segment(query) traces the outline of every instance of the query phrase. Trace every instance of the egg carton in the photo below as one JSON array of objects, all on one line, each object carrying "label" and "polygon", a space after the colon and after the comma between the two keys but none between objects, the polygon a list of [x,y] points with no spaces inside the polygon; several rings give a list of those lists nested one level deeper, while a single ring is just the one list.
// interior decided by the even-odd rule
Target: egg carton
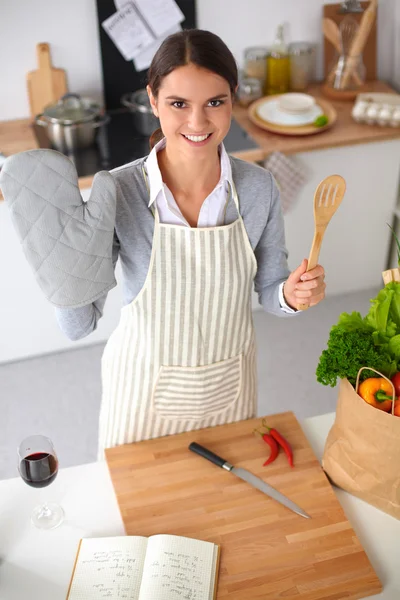
[{"label": "egg carton", "polygon": [[355,121],[369,124],[383,126],[400,127],[400,94],[382,93],[362,93],[357,96],[352,111],[352,116]]}]

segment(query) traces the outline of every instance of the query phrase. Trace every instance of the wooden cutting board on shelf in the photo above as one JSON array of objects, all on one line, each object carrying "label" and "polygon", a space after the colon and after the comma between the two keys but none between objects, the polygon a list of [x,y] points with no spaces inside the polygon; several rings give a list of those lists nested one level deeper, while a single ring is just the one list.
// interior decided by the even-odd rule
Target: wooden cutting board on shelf
[{"label": "wooden cutting board on shelf", "polygon": [[[363,61],[366,68],[366,81],[377,80],[377,19],[375,19],[364,49],[363,56]],[[338,12],[341,6],[339,2],[338,4],[332,4],[324,5],[323,10],[323,18],[331,18],[339,27],[342,20],[347,14]],[[335,56],[335,50],[332,44],[324,36],[324,77],[330,72]],[[351,16],[360,24],[363,13],[352,13]],[[369,1],[364,1],[359,3],[364,11],[369,5]],[[378,6],[378,17],[379,15],[379,4]]]},{"label": "wooden cutting board on shelf", "polygon": [[58,101],[67,91],[66,72],[62,69],[53,67],[51,61],[49,44],[45,43],[40,43],[36,45],[37,55],[38,69],[27,73],[27,83],[29,100],[31,117],[34,117],[42,112],[47,105]]},{"label": "wooden cutting board on shelf", "polygon": [[[180,535],[210,541],[222,545],[217,600],[285,599],[290,600],[355,600],[379,593],[382,587],[350,523],[347,519],[295,416],[288,412],[267,417],[268,426],[277,428],[291,443],[294,449],[295,468],[290,468],[283,453],[269,467],[262,467],[269,449],[259,436],[254,436],[253,429],[261,426],[261,418],[120,446],[106,451],[106,458],[127,534],[148,536],[159,533]],[[304,509],[312,518],[306,519],[297,515],[233,475],[189,451],[188,446],[193,441],[198,442],[236,466],[244,467],[264,479]]]}]

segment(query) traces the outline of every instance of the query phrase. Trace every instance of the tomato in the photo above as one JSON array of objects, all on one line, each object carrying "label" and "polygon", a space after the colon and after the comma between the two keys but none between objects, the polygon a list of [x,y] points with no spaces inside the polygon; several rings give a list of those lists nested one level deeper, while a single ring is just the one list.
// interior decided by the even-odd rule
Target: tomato
[{"label": "tomato", "polygon": [[395,401],[394,415],[400,417],[400,399],[399,399]]},{"label": "tomato", "polygon": [[396,373],[395,374],[391,379],[395,389],[395,394],[396,396],[400,396],[400,371]]}]

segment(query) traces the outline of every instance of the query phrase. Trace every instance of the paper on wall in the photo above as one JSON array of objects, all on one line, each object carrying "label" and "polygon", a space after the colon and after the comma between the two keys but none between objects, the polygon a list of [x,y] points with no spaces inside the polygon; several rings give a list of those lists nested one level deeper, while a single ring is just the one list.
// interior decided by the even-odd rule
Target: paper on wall
[{"label": "paper on wall", "polygon": [[151,30],[155,37],[159,37],[175,26],[180,23],[186,18],[174,0],[134,0],[136,6],[140,14],[145,22]]},{"label": "paper on wall", "polygon": [[132,2],[125,3],[121,8],[102,23],[103,27],[126,60],[130,60],[139,55],[147,47],[151,45],[155,37],[149,29],[146,24],[138,13],[136,8]]},{"label": "paper on wall", "polygon": [[[145,70],[150,66],[153,57],[161,44],[166,37],[181,30],[180,22],[185,18],[174,0],[136,0],[132,0],[131,4],[137,8],[139,15],[144,17],[152,32],[164,30],[161,34],[154,35],[150,44],[134,57],[133,65],[138,72]],[[121,10],[127,4],[127,0],[114,0],[114,4],[117,10]],[[167,23],[172,25],[165,26]]]},{"label": "paper on wall", "polygon": [[152,44],[144,49],[139,55],[135,57],[134,62],[135,69],[139,72],[148,68],[150,65],[154,55],[160,46],[164,39],[170,35],[179,31],[182,29],[179,24],[174,26],[174,27],[167,31],[161,36],[156,39]]}]

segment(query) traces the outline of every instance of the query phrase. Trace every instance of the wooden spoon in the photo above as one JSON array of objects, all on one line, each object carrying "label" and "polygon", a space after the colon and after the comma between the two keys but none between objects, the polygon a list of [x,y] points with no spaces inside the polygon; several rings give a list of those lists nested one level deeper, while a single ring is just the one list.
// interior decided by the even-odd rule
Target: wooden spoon
[{"label": "wooden spoon", "polygon": [[[338,53],[341,54],[342,52],[341,41],[341,37],[340,30],[337,24],[332,19],[328,18],[323,18],[323,32],[325,36],[332,44]],[[353,70],[352,75],[355,82],[358,86],[362,86],[363,82],[358,74]],[[333,77],[332,73],[334,73],[336,69],[336,64],[327,78],[328,82]]]},{"label": "wooden spoon", "polygon": [[[315,222],[314,236],[308,260],[307,272],[317,265],[322,242],[325,231],[330,221],[340,204],[344,196],[346,188],[345,180],[340,175],[331,175],[321,181],[316,190],[314,196],[314,224]],[[309,306],[306,304],[299,304],[297,310],[306,310]]]}]

